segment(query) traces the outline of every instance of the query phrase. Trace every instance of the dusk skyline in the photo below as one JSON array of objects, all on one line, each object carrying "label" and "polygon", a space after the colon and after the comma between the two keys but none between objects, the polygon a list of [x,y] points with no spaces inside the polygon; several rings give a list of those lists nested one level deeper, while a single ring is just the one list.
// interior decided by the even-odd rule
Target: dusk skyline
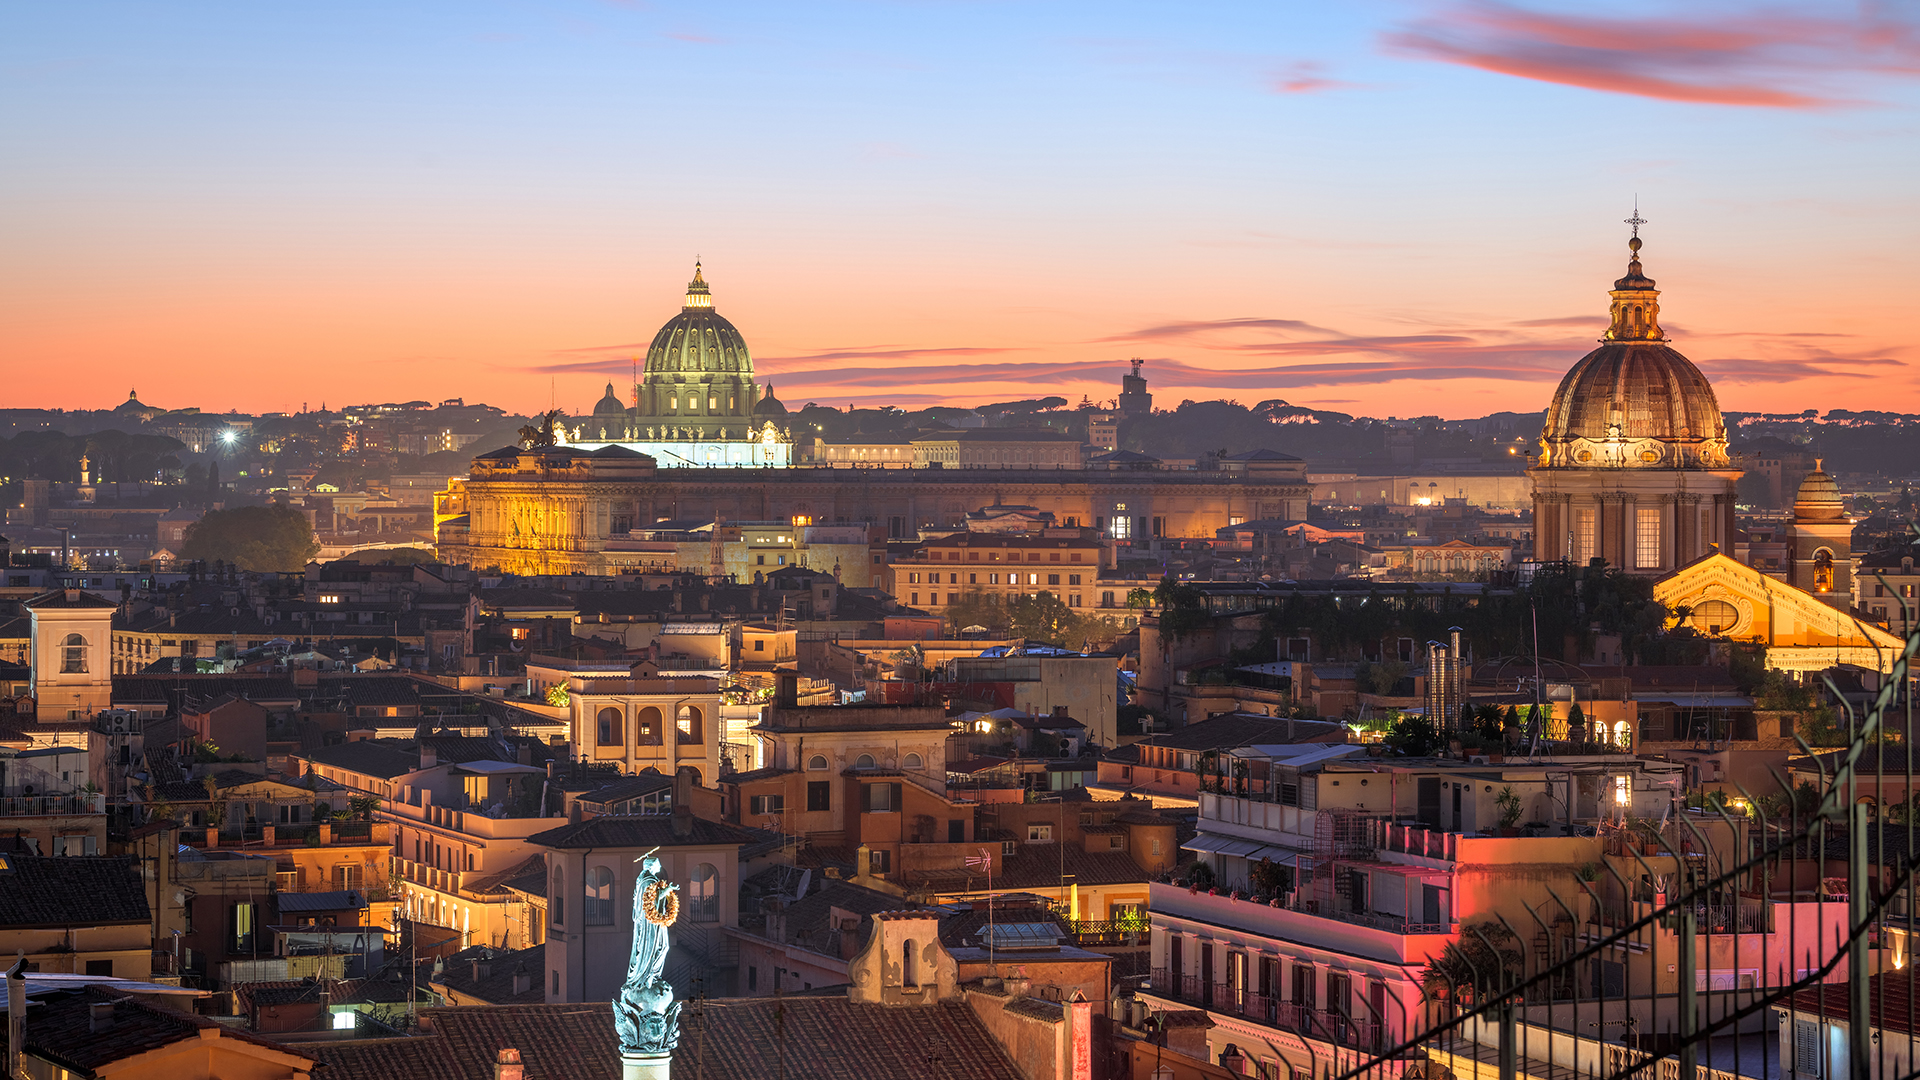
[{"label": "dusk skyline", "polygon": [[1607,287],[1626,265],[1627,218],[1637,195],[1667,331],[1732,411],[1920,410],[1909,310],[1914,283],[1915,25],[1871,5],[1800,12],[1754,5],[1638,5],[1598,19],[1563,6],[1421,3],[1211,8],[1204,23],[1145,5],[746,5],[730,11],[600,3],[263,11],[232,7],[15,10],[0,35],[0,72],[12,109],[0,301],[10,406],[111,408],[134,386],[153,405],[272,411],[367,400],[464,397],[520,411],[587,409],[672,314],[698,255],[720,310],[743,332],[758,372],[790,406],[970,404],[1047,394],[1112,398],[1128,357],[1143,357],[1156,399],[1268,399],[1375,416],[1536,411],[1607,324]]}]

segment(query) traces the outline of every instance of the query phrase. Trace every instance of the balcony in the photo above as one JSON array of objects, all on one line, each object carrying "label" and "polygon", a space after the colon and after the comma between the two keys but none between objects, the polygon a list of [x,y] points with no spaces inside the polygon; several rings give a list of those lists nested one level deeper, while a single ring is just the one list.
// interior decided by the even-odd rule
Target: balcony
[{"label": "balcony", "polygon": [[1149,908],[1154,925],[1170,925],[1178,919],[1257,935],[1296,941],[1313,941],[1325,948],[1373,960],[1404,964],[1425,962],[1457,934],[1457,923],[1426,923],[1383,914],[1319,910],[1318,903],[1295,896],[1275,904],[1259,903],[1243,898],[1237,900],[1228,895],[1213,895],[1164,882],[1150,883]]},{"label": "balcony", "polygon": [[1335,1010],[1320,1010],[1223,983],[1204,983],[1198,975],[1185,974],[1175,977],[1165,968],[1154,968],[1150,974],[1153,991],[1181,1003],[1227,1015],[1240,1017],[1319,1040],[1363,1050],[1378,1051],[1383,1046],[1383,1027],[1378,1021],[1354,1019]]},{"label": "balcony", "polygon": [[104,795],[71,794],[65,795],[31,796],[15,796],[0,798],[0,817],[36,817],[99,814],[104,814]]}]

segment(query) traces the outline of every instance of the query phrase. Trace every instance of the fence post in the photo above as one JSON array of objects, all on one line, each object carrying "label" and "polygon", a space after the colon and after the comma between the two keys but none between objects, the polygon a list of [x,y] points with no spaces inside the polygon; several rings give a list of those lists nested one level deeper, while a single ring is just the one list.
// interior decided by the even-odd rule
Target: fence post
[{"label": "fence post", "polygon": [[1873,1076],[1870,1051],[1873,1029],[1869,998],[1867,927],[1868,805],[1855,801],[1849,808],[1848,910],[1849,928],[1848,958],[1848,1049],[1853,1077]]},{"label": "fence post", "polygon": [[1498,1064],[1500,1080],[1518,1080],[1518,1054],[1514,999],[1510,995],[1502,1003],[1499,1013],[1499,1033]]},{"label": "fence post", "polygon": [[1698,1043],[1693,1039],[1698,1029],[1697,994],[1694,973],[1697,967],[1697,919],[1689,896],[1675,919],[1678,932],[1677,956],[1679,973],[1679,1006],[1678,1029],[1682,1044],[1679,1057],[1679,1080],[1698,1080]]}]

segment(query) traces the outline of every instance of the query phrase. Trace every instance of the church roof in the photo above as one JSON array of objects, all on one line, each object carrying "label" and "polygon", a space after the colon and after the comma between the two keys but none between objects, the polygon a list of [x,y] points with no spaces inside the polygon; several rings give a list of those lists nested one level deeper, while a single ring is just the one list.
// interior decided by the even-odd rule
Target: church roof
[{"label": "church roof", "polygon": [[1727,468],[1725,425],[1712,386],[1695,365],[1668,345],[1657,324],[1658,305],[1654,282],[1640,271],[1639,240],[1634,237],[1628,275],[1615,282],[1612,324],[1600,346],[1581,359],[1563,378],[1549,406],[1543,432],[1543,467],[1580,468],[1607,466],[1661,468]]},{"label": "church roof", "polygon": [[766,386],[764,395],[756,405],[752,414],[757,417],[785,417],[789,414],[789,410],[774,394],[773,384],[769,382]]},{"label": "church roof", "polygon": [[606,387],[604,396],[596,404],[592,412],[593,416],[625,415],[626,408],[615,392],[614,384],[609,382]]},{"label": "church roof", "polygon": [[682,311],[661,327],[649,345],[645,365],[646,375],[677,374],[737,375],[750,380],[753,374],[751,357],[743,338],[735,327],[713,309],[710,290],[697,263],[696,273],[689,285]]},{"label": "church roof", "polygon": [[1802,480],[1795,498],[1795,517],[1797,521],[1839,520],[1845,516],[1844,502],[1840,488],[1834,478],[1823,470],[1823,462],[1816,458],[1816,468]]}]

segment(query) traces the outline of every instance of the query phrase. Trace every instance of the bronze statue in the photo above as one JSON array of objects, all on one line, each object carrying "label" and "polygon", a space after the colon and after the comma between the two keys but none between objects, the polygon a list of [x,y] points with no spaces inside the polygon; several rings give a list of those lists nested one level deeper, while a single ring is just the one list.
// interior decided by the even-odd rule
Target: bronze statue
[{"label": "bronze statue", "polygon": [[663,880],[656,848],[637,860],[643,865],[634,889],[632,952],[626,981],[613,1003],[615,1024],[623,1054],[662,1055],[670,1053],[678,1043],[680,1003],[673,1000],[673,987],[662,975],[670,945],[668,929],[679,913],[678,884]]}]

